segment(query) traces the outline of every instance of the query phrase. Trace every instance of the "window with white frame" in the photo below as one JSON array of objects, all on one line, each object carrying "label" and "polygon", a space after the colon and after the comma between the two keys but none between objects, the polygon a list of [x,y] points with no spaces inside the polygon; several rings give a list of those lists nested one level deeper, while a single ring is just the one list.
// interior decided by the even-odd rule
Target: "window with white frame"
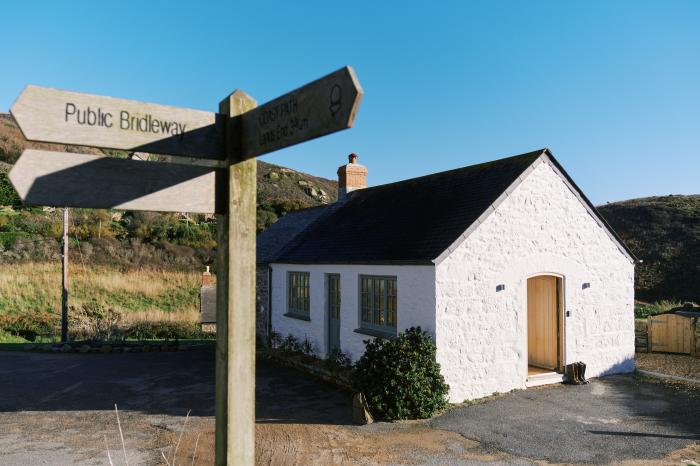
[{"label": "window with white frame", "polygon": [[397,311],[397,282],[396,277],[374,276],[360,275],[360,325],[363,329],[376,331],[393,335],[396,333]]},{"label": "window with white frame", "polygon": [[302,272],[290,271],[287,276],[288,306],[287,314],[293,317],[310,318],[310,276],[309,272]]}]

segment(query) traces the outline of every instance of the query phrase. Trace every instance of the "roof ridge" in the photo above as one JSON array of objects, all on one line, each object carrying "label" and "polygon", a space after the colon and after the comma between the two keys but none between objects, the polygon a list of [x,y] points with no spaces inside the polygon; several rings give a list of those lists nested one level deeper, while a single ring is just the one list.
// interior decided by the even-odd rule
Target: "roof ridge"
[{"label": "roof ridge", "polygon": [[485,167],[489,165],[500,163],[514,159],[535,156],[535,155],[539,156],[543,154],[551,154],[548,148],[544,148],[537,150],[489,161],[482,162],[474,164],[441,171],[406,179],[383,184],[356,190],[348,193],[348,198],[355,194],[383,188],[409,182],[425,179],[436,176],[452,174],[469,169],[474,169],[481,166]]},{"label": "roof ridge", "polygon": [[299,209],[298,209],[284,213],[282,216],[293,215],[295,214],[307,212],[312,210],[324,208],[334,204],[335,203],[330,203],[328,204],[324,204],[313,206],[306,207]]}]

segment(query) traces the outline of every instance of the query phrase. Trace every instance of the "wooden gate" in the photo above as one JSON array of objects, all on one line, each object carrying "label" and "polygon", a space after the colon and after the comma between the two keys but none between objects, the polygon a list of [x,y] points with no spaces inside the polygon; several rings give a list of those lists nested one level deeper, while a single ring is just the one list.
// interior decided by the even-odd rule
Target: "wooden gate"
[{"label": "wooden gate", "polygon": [[649,317],[649,333],[650,347],[652,352],[657,352],[680,353],[690,354],[692,350],[693,340],[692,318],[673,314],[663,314]]}]

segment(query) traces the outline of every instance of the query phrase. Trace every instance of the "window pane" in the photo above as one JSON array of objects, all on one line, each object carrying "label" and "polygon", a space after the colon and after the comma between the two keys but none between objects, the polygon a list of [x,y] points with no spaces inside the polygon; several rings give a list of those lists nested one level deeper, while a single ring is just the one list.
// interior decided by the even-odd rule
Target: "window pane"
[{"label": "window pane", "polygon": [[388,279],[387,282],[387,308],[388,306],[387,315],[387,325],[391,327],[396,327],[396,303],[397,299],[396,290],[396,279]]},{"label": "window pane", "polygon": [[381,330],[385,329],[392,332],[395,331],[397,316],[397,303],[396,278],[390,277],[360,277],[360,300],[359,307],[361,323],[369,327]]},{"label": "window pane", "polygon": [[307,272],[289,272],[288,279],[288,311],[294,313],[306,315],[309,316],[310,300],[310,291],[309,286],[310,274]]}]

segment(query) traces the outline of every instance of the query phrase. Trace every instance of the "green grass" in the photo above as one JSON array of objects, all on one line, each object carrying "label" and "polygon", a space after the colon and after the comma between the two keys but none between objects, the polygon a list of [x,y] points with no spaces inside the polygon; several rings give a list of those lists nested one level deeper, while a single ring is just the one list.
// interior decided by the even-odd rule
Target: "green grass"
[{"label": "green grass", "polygon": [[29,342],[25,339],[21,337],[12,335],[8,333],[0,331],[0,344],[24,344]]},{"label": "green grass", "polygon": [[655,315],[670,311],[671,309],[682,306],[682,303],[676,301],[663,300],[652,303],[635,302],[634,309],[635,319],[645,319],[651,315]]},{"label": "green grass", "polygon": [[[113,268],[98,266],[92,267],[75,264],[71,269],[69,285],[69,306],[79,308],[86,303],[95,301],[102,306],[136,318],[136,314],[142,314],[141,318],[193,321],[198,319],[200,276],[197,272],[171,272],[152,270],[121,271]],[[0,314],[30,313],[50,311],[59,312],[61,300],[61,269],[59,263],[22,263],[0,268]]]}]

